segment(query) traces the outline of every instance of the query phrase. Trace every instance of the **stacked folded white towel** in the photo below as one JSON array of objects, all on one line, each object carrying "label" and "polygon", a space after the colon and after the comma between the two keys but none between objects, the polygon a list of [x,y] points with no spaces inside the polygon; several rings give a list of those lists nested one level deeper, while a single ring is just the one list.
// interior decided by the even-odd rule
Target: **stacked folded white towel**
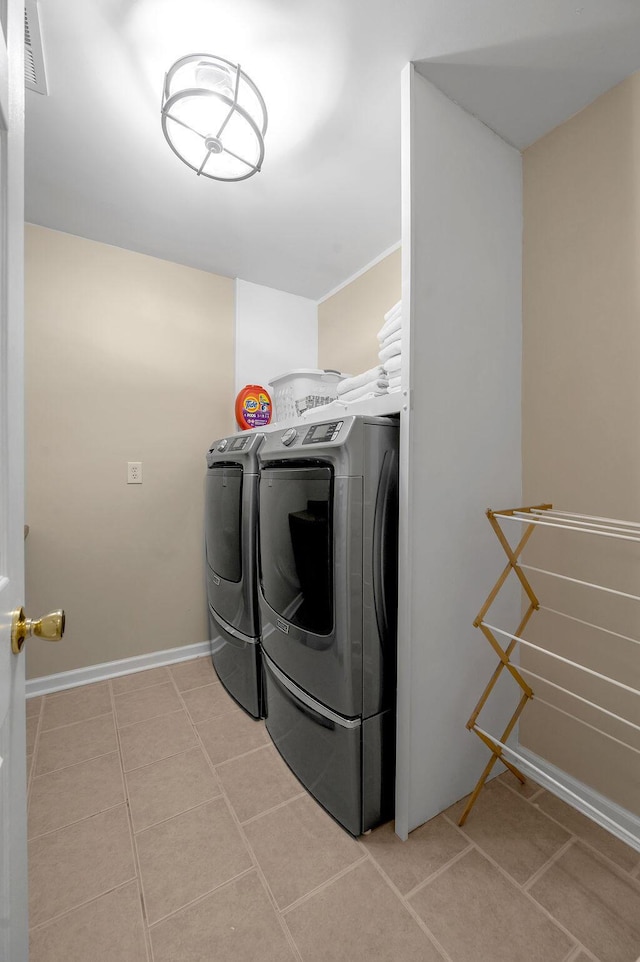
[{"label": "stacked folded white towel", "polygon": [[388,380],[388,393],[394,393],[401,390],[401,352],[402,330],[402,305],[400,300],[384,316],[385,323],[377,335],[380,347],[379,352],[379,357]]},{"label": "stacked folded white towel", "polygon": [[368,397],[382,395],[387,393],[388,378],[382,366],[378,365],[362,374],[342,380],[337,386],[338,400],[346,403]]}]

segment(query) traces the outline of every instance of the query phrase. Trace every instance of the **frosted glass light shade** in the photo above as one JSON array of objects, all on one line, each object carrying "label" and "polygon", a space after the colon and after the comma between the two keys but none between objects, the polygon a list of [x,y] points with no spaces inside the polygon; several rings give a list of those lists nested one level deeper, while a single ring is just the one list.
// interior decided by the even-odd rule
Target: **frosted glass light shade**
[{"label": "frosted glass light shade", "polygon": [[235,181],[246,179],[260,170],[264,156],[264,137],[267,126],[267,113],[264,101],[257,87],[238,65],[219,57],[207,54],[193,54],[177,60],[166,74],[161,109],[162,128],[169,145],[179,158],[199,175],[218,180]]}]

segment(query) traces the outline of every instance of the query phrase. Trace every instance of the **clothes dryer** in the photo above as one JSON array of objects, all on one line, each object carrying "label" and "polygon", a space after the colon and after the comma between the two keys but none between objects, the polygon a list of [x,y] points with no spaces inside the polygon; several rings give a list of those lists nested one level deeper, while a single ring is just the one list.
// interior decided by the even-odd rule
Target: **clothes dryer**
[{"label": "clothes dryer", "polygon": [[213,665],[222,683],[235,700],[256,719],[263,716],[259,613],[257,597],[257,560],[256,547],[258,500],[258,468],[257,453],[265,436],[252,431],[214,441],[207,453],[205,509],[205,538],[207,591]]},{"label": "clothes dryer", "polygon": [[275,745],[303,784],[348,831],[357,836],[392,815],[395,780],[395,690],[396,668],[398,473],[398,425],[396,419],[350,416],[341,419],[269,433],[260,449],[259,542],[260,600],[267,710],[266,725]]}]

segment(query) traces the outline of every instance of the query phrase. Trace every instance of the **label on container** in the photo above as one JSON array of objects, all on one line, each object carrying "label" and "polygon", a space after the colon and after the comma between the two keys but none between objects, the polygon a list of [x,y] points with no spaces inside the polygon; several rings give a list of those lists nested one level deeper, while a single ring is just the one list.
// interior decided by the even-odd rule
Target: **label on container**
[{"label": "label on container", "polygon": [[244,430],[266,426],[270,423],[272,414],[272,403],[269,395],[264,388],[258,385],[248,385],[238,393],[235,407],[236,419],[240,427]]}]

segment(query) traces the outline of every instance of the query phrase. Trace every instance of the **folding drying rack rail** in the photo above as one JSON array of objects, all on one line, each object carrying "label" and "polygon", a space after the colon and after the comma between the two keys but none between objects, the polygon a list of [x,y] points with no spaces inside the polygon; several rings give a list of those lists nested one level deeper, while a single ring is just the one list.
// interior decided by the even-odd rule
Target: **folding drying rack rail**
[{"label": "folding drying rack rail", "polygon": [[[544,610],[639,646],[640,640],[610,630],[540,604],[525,572],[532,571],[620,597],[640,601],[639,596],[522,563],[520,557],[536,526],[551,527],[574,533],[584,533],[623,541],[640,542],[640,524],[555,510],[551,504],[497,511],[487,510],[487,517],[508,559],[505,567],[474,621],[474,626],[480,629],[500,660],[467,723],[467,728],[475,733],[490,750],[491,755],[459,820],[460,825],[464,824],[496,762],[500,760],[522,784],[527,779],[511,759],[535,770],[530,760],[507,743],[526,704],[535,694],[524,676],[541,682],[639,733],[639,725],[511,661],[512,656],[518,644],[541,653],[556,661],[571,666],[627,692],[640,696],[640,690],[562,656],[551,650],[532,643],[522,636],[535,610]],[[478,723],[479,716],[504,670],[509,672],[521,690],[521,696],[513,714],[499,739],[485,730]],[[529,603],[516,630],[512,634],[485,621],[489,611],[512,570],[517,577]],[[640,836],[561,782],[539,769],[546,786],[568,801],[634,847],[640,849]],[[536,700],[639,755],[640,749],[554,704],[536,695]],[[525,530],[516,547],[512,549],[501,527],[506,520],[525,524]],[[506,647],[499,642],[497,635],[508,640]]]}]

